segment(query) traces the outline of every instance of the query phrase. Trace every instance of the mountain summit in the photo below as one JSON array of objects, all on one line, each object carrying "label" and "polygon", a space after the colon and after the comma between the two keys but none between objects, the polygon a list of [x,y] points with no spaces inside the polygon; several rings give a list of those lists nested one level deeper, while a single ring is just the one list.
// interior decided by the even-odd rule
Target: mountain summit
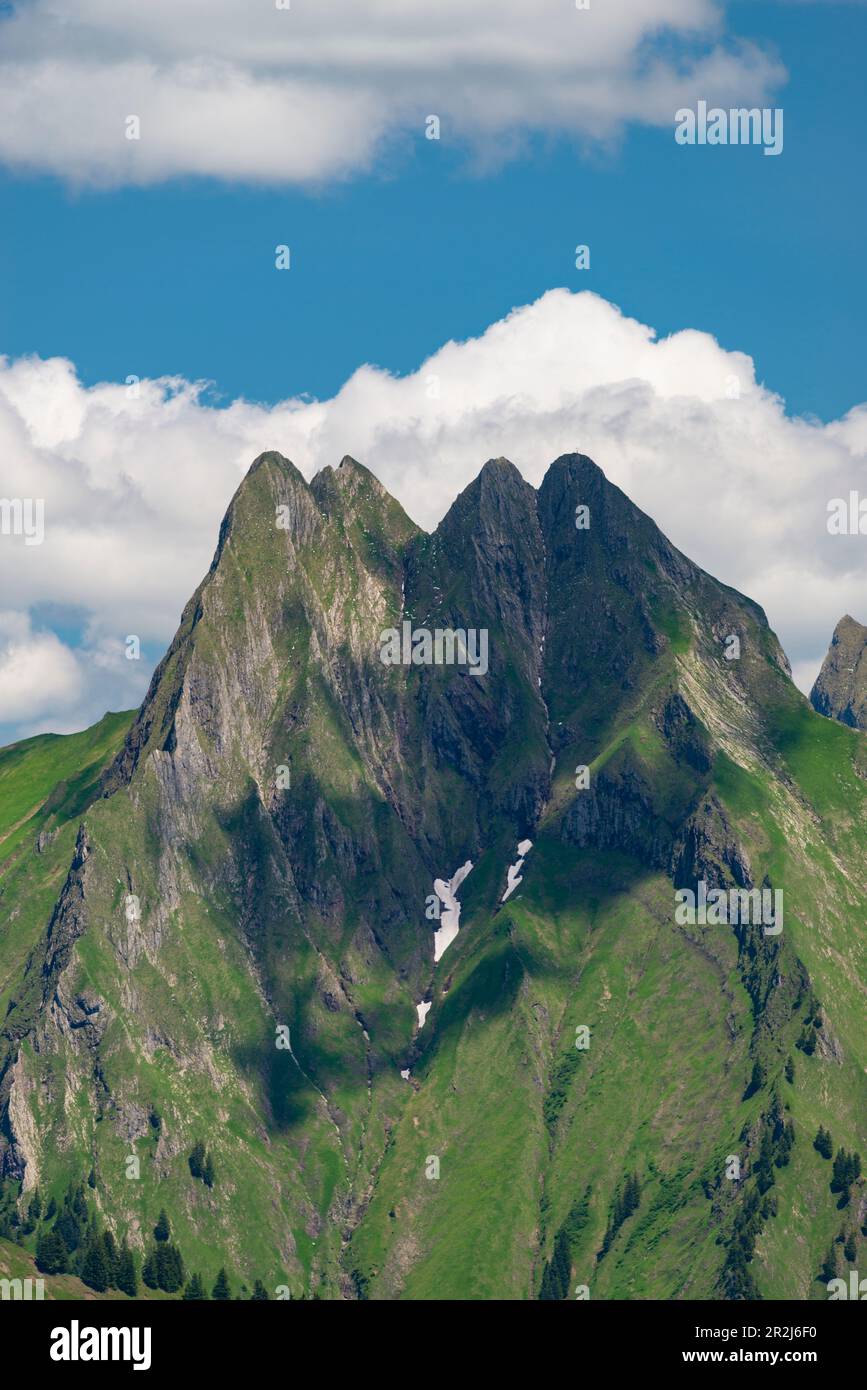
[{"label": "mountain summit", "polygon": [[810,695],[811,704],[820,713],[855,728],[867,729],[867,628],[846,614],[836,626],[829,649]]},{"label": "mountain summit", "polygon": [[[106,1228],[142,1256],[161,1209],[189,1268],[327,1298],[564,1298],[580,1284],[595,1298],[810,1298],[826,1250],[841,1229],[860,1243],[858,1175],[843,1217],[813,1136],[821,1123],[848,1152],[864,1140],[863,974],[865,759],[861,738],[816,715],[791,683],[788,663],[759,606],[700,570],[583,454],[558,457],[536,491],[507,459],[489,460],[430,535],[420,530],[369,471],[350,457],[307,481],[274,452],[258,457],[229,505],[213,560],[117,749],[115,727],[74,748],[81,767],[44,787],[49,747],[36,739],[0,753],[0,787],[9,787],[8,826],[1,825],[0,1216],[88,1178]],[[776,904],[773,917],[719,916],[719,903]],[[19,816],[38,782],[38,808]]]}]

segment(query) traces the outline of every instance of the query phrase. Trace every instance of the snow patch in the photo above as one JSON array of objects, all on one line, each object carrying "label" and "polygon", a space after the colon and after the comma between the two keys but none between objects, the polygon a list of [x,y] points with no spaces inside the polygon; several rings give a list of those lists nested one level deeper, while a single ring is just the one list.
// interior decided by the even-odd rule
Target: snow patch
[{"label": "snow patch", "polygon": [[473,867],[472,861],[466,861],[448,882],[438,878],[434,882],[434,889],[443,906],[440,918],[440,927],[434,932],[434,957],[435,963],[439,961],[448,947],[456,938],[459,932],[461,906],[456,897],[457,891]]},{"label": "snow patch", "polygon": [[505,902],[522,881],[521,871],[527,854],[532,847],[532,840],[526,839],[519,842],[517,847],[519,858],[515,864],[508,866],[507,875],[507,887],[500,901]]},{"label": "snow patch", "polygon": [[432,1006],[432,1001],[421,1001],[416,1007],[418,1016],[418,1026],[419,1030],[424,1026],[428,1012]]}]

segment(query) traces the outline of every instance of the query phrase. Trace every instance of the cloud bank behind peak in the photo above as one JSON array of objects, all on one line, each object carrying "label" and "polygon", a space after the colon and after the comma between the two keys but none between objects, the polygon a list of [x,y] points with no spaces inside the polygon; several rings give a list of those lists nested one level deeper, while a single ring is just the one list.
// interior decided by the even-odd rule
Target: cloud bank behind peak
[{"label": "cloud bank behind peak", "polygon": [[[204,384],[173,378],[141,382],[137,394],[122,384],[82,385],[71,362],[61,359],[0,359],[0,457],[4,458],[3,496],[45,499],[45,541],[28,547],[21,536],[0,536],[0,742],[47,728],[62,731],[85,726],[109,708],[129,707],[140,700],[153,665],[173,634],[182,606],[209,566],[222,514],[240,478],[258,453],[276,448],[308,476],[349,453],[369,466],[417,522],[431,528],[488,457],[508,456],[536,486],[554,457],[573,450],[589,454],[691,559],[762,604],[785,646],[802,689],[810,685],[841,613],[866,620],[867,538],[827,534],[827,502],[859,488],[867,496],[867,405],[857,405],[838,422],[790,417],[781,398],[756,381],[751,357],[724,349],[709,335],[689,328],[664,339],[593,293],[555,289],[493,324],[478,339],[447,343],[406,377],[364,364],[330,400],[289,399],[270,407],[241,399],[214,408]],[[127,636],[142,640],[142,661],[125,659]]]}]

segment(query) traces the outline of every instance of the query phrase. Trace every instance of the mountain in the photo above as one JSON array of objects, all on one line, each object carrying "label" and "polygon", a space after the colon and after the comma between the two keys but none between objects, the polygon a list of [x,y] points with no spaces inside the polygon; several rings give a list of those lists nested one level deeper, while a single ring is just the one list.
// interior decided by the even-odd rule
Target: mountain
[{"label": "mountain", "polygon": [[[46,1199],[146,1256],[161,1209],[188,1270],[326,1299],[562,1298],[585,1286],[591,1298],[826,1298],[822,1265],[864,1259],[865,1198],[855,1151],[863,1147],[867,1070],[863,1029],[867,879],[863,862],[867,761],[861,734],[818,716],[792,684],[786,659],[759,606],[700,570],[584,455],[558,457],[536,491],[505,458],[488,461],[430,536],[417,528],[369,471],[349,457],[307,482],[288,460],[269,452],[255,461],[226,512],[215,556],[115,756],[82,777],[80,800],[61,795],[48,847],[26,829],[1,867],[0,1233],[32,1248],[45,1226]],[[691,924],[679,910],[688,895],[723,889],[776,904],[773,919]],[[821,1125],[844,1156],[835,1169],[813,1144]]]},{"label": "mountain", "polygon": [[811,704],[821,714],[858,729],[867,729],[867,662],[864,658],[867,647],[867,628],[846,614],[835,629],[829,649],[810,695]]}]

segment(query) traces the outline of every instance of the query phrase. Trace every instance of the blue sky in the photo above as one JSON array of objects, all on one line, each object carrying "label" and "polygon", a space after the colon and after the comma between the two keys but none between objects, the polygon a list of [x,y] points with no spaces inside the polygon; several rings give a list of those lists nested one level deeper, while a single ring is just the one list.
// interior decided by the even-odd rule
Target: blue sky
[{"label": "blue sky", "polygon": [[[580,13],[566,0],[440,0],[434,8],[395,0],[293,0],[290,12],[220,0],[151,0],[146,7],[82,0],[28,0],[0,11],[0,496],[45,498],[45,544],[27,549],[21,536],[0,535],[0,743],[47,729],[69,731],[140,700],[186,600],[208,566],[221,515],[244,470],[262,448],[281,448],[308,475],[349,451],[367,462],[421,524],[432,526],[489,455],[508,454],[535,484],[555,455],[576,447],[588,452],[698,563],[763,604],[807,690],[842,612],[866,621],[867,570],[858,537],[828,539],[827,502],[867,483],[865,187],[867,3],[826,0],[626,0]],[[697,103],[783,107],[785,140],[779,157],[745,146],[685,147],[674,142],[674,111]],[[441,114],[441,140],[423,138],[427,112]],[[274,270],[277,245],[291,246],[292,270]],[[141,141],[124,138],[129,112],[140,113]],[[128,634],[141,637],[142,660],[125,660]],[[575,269],[575,245],[590,246],[590,270]],[[120,384],[141,377],[140,398]]]},{"label": "blue sky", "polygon": [[[68,355],[86,382],[171,373],[212,380],[223,396],[275,401],[301,392],[330,396],[362,360],[406,372],[447,339],[467,337],[554,285],[593,289],[664,333],[691,325],[755,356],[760,378],[786,396],[790,409],[830,418],[864,397],[863,348],[867,287],[863,266],[865,211],[864,152],[867,7],[855,4],[764,4],[751,2],[728,7],[737,32],[776,50],[791,76],[775,97],[785,108],[785,154],[764,159],[758,150],[678,148],[669,129],[632,126],[611,149],[588,151],[568,136],[535,136],[523,156],[481,175],[446,128],[440,143],[407,137],[374,169],[309,192],[185,178],[150,187],[91,191],[70,189],[53,176],[2,176],[0,347],[6,354]],[[273,246],[285,242],[292,247],[293,272],[274,275]],[[578,241],[591,245],[591,271],[576,272],[572,250]]]}]

